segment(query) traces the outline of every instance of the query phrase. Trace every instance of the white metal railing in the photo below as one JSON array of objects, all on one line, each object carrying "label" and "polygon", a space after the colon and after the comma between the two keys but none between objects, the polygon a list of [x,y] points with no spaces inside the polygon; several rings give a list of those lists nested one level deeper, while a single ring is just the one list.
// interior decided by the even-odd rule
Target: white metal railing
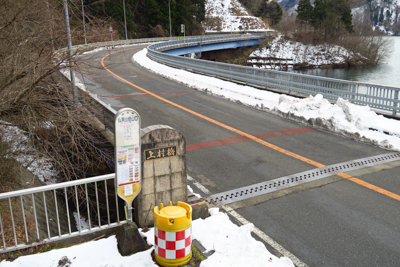
[{"label": "white metal railing", "polygon": [[[239,82],[271,90],[303,96],[321,94],[326,98],[332,101],[336,101],[338,97],[349,100],[350,102],[361,105],[366,105],[380,110],[392,112],[393,117],[400,112],[399,88],[369,84],[329,78],[271,70],[243,66],[209,61],[178,56],[160,52],[166,48],[171,47],[172,50],[177,44],[184,45],[183,41],[175,41],[153,44],[148,46],[148,57],[163,64],[216,77]],[[200,49],[206,38],[195,38],[190,40],[191,43],[198,43]],[[220,41],[227,41],[224,37]],[[251,34],[246,36],[251,38]],[[185,45],[193,45],[188,43]]]},{"label": "white metal railing", "polygon": [[[50,242],[87,234],[104,229],[116,227],[126,222],[126,220],[120,221],[118,209],[118,197],[114,190],[114,182],[115,174],[111,174],[96,177],[49,185],[9,192],[0,194],[0,220],[1,240],[0,253],[4,253]],[[72,207],[76,212],[76,216],[72,216]],[[88,219],[86,221],[82,219],[82,213]],[[82,225],[87,224],[86,230]]]}]

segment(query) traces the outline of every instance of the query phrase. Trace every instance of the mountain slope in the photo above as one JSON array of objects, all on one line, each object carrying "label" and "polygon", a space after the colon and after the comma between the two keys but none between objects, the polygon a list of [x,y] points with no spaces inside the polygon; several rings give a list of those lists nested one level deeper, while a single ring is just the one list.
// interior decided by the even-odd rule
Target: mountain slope
[{"label": "mountain slope", "polygon": [[[400,0],[349,0],[350,4],[352,8],[353,19],[353,23],[360,21],[366,23],[375,29],[377,28],[382,31],[388,33],[400,34]],[[287,11],[289,15],[295,14],[299,0],[277,0],[278,3]],[[311,0],[311,4],[315,1]]]},{"label": "mountain slope", "polygon": [[377,28],[382,31],[388,33],[400,34],[400,0],[370,0],[366,4],[359,7],[353,8],[352,12],[353,14],[353,21],[356,19],[363,20],[361,21],[366,22],[376,29]]},{"label": "mountain slope", "polygon": [[206,11],[205,20],[202,24],[204,29],[206,33],[217,32],[223,32],[260,31],[265,31],[269,28],[268,25],[259,18],[253,16],[236,0],[206,0]]}]

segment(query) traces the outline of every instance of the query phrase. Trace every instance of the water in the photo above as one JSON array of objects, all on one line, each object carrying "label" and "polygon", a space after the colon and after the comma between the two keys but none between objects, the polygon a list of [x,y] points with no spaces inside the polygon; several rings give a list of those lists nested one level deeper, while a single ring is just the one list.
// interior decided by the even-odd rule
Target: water
[{"label": "water", "polygon": [[393,51],[390,55],[385,61],[387,61],[377,66],[367,67],[354,67],[347,69],[321,69],[299,70],[291,70],[292,72],[311,75],[327,77],[345,80],[355,81],[373,84],[400,88],[400,35],[395,37],[386,37],[393,40]]}]

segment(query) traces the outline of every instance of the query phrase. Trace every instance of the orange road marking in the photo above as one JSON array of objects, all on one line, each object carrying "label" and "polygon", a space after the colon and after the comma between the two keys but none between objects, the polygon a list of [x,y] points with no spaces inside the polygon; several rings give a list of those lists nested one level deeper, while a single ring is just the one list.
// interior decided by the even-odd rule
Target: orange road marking
[{"label": "orange road marking", "polygon": [[382,194],[397,200],[400,201],[400,195],[393,193],[384,189],[371,184],[361,180],[344,173],[339,173],[337,175],[343,178],[358,184],[365,187]]},{"label": "orange road marking", "polygon": [[[138,94],[122,95],[109,96],[99,97],[100,99],[107,98],[118,98],[127,97],[142,96],[146,96],[150,94],[144,93],[140,93]],[[161,94],[172,94],[189,93],[195,91],[193,90],[188,90],[186,91],[182,91],[170,92],[166,92],[154,93],[158,95]]]},{"label": "orange road marking", "polygon": [[[113,77],[113,75],[84,75],[84,78],[101,77]],[[156,75],[154,74],[126,74],[122,75],[119,76],[141,76]],[[117,65],[120,66],[122,65]]]},{"label": "orange road marking", "polygon": [[[104,69],[117,78],[126,83],[146,93],[155,97],[164,102],[165,102],[194,115],[226,129],[248,138],[272,149],[302,161],[319,168],[324,167],[325,165],[304,157],[272,144],[265,141],[254,136],[217,121],[187,108],[166,99],[158,95],[136,85],[126,80],[114,73],[106,67],[104,63],[104,59],[113,54],[118,53],[123,51],[116,51],[105,56],[101,59],[101,63]],[[391,192],[351,176],[341,172],[338,176],[363,186],[380,193],[392,198],[400,201],[400,196]]]}]

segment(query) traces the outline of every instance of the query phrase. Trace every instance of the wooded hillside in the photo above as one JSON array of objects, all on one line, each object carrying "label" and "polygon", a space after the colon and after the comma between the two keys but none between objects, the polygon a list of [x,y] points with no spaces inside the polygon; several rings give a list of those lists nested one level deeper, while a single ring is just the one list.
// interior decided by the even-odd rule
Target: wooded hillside
[{"label": "wooded hillside", "polygon": [[[185,24],[186,34],[201,34],[201,28],[200,22],[204,20],[205,12],[205,0],[125,0],[125,6],[128,38],[155,37],[158,36],[169,36],[170,32],[169,23],[169,8],[171,13],[171,31],[174,36],[180,35],[181,24]],[[119,33],[124,33],[124,19],[123,0],[85,0],[84,4],[88,17],[94,17],[108,20]]]}]

